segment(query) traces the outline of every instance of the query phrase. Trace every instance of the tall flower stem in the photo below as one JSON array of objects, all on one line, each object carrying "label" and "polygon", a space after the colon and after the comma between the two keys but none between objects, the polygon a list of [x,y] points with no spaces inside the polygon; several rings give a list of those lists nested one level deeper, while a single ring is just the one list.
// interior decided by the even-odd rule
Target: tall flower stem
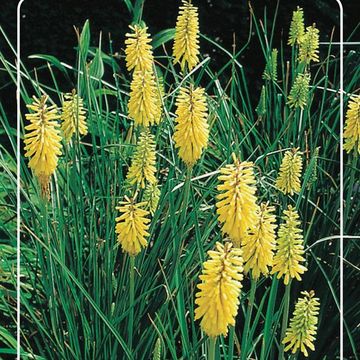
[{"label": "tall flower stem", "polygon": [[[299,121],[298,129],[298,133],[297,142],[300,142],[301,134],[303,133],[302,130],[303,115],[303,111],[301,108],[300,112]],[[295,126],[294,129],[295,131]],[[295,140],[294,143],[295,145]]]},{"label": "tall flower stem", "polygon": [[[181,264],[180,259],[182,246],[182,242],[185,234],[186,222],[186,217],[189,199],[191,181],[192,169],[191,167],[188,167],[184,184],[184,195],[181,206],[180,211],[181,212],[179,226],[179,240],[180,242],[177,248],[174,241],[174,255],[176,256],[175,269],[175,286],[177,291],[176,298],[178,313],[181,314],[185,313],[185,309],[183,287],[183,281],[181,271]],[[183,347],[183,356],[186,357],[188,356],[188,349],[186,344],[190,343],[189,342],[188,335],[188,331],[186,327],[186,322],[180,321],[181,334],[183,339],[184,346]]]},{"label": "tall flower stem", "polygon": [[234,347],[234,341],[235,327],[233,326],[231,326],[229,332],[229,338],[228,353],[228,357],[229,359],[233,359]]},{"label": "tall flower stem", "polygon": [[[186,217],[189,200],[191,182],[192,172],[192,167],[188,167],[187,169],[186,176],[184,184],[184,196],[183,201],[181,207],[181,220],[180,222],[181,226],[185,227],[185,219]],[[184,229],[182,229],[182,232],[184,232]]]},{"label": "tall flower stem", "polygon": [[[345,205],[346,203],[344,214],[344,228],[345,230],[347,223],[348,218],[349,220],[349,212],[351,209],[351,197],[355,195],[353,195],[354,189],[355,175],[355,171],[351,171],[350,181],[350,185],[349,188],[351,190],[347,193],[346,200]],[[353,159],[351,163],[351,165],[352,169],[356,169],[356,166],[358,158],[358,153],[355,148],[355,150],[353,153]]]},{"label": "tall flower stem", "polygon": [[215,337],[209,337],[209,347],[208,360],[215,360],[216,341],[217,338]]},{"label": "tall flower stem", "polygon": [[[288,285],[287,285],[285,289],[284,300],[283,316],[282,320],[281,335],[281,343],[285,336],[286,328],[287,330],[288,318],[289,312],[290,298],[291,280]],[[285,360],[284,350],[284,346],[285,345],[281,344],[280,355],[280,360]]]},{"label": "tall flower stem", "polygon": [[134,295],[135,275],[135,258],[134,256],[130,256],[130,281],[129,306],[130,314],[129,312],[128,333],[128,337],[129,349],[132,350],[133,336],[134,311]]},{"label": "tall flower stem", "polygon": [[271,331],[274,315],[273,317],[274,312],[277,294],[278,284],[278,279],[274,276],[272,283],[268,303],[266,313],[264,328],[264,332],[261,351],[260,360],[266,360],[268,356],[270,349],[270,343]]},{"label": "tall flower stem", "polygon": [[244,328],[241,345],[241,360],[246,360],[247,358],[247,352],[249,337],[249,332],[250,324],[254,302],[256,289],[256,280],[252,279],[251,280],[251,285],[249,298],[248,303],[248,307],[245,322]]}]

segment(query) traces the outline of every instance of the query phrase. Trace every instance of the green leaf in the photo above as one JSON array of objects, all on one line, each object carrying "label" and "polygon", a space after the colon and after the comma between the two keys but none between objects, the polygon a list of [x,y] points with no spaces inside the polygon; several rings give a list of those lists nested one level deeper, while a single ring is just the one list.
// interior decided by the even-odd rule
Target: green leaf
[{"label": "green leaf", "polygon": [[115,98],[118,94],[118,92],[113,90],[108,89],[104,89],[100,88],[102,89],[96,89],[94,92],[95,96],[99,97],[104,95],[108,95],[115,96]]},{"label": "green leaf", "polygon": [[155,49],[159,47],[163,44],[173,39],[175,34],[175,30],[174,28],[170,28],[161,31],[154,36],[153,39],[152,43],[153,49]]},{"label": "green leaf", "polygon": [[34,54],[29,56],[30,59],[39,59],[47,61],[49,63],[57,68],[63,72],[67,74],[67,70],[62,64],[59,59],[54,56],[50,55],[42,54]]},{"label": "green leaf", "polygon": [[2,326],[0,326],[0,339],[6,344],[14,348],[16,348],[17,344],[16,340],[10,332]]},{"label": "green leaf", "polygon": [[89,50],[90,42],[90,29],[89,20],[86,20],[80,36],[79,46],[80,48],[80,54],[83,61],[86,61],[87,55]]},{"label": "green leaf", "polygon": [[103,77],[104,73],[104,67],[100,49],[97,49],[96,52],[95,56],[93,60],[90,65],[89,72],[90,76],[96,77],[96,78],[100,79]]},{"label": "green leaf", "polygon": [[136,0],[134,5],[133,8],[133,21],[134,23],[138,23],[141,20],[143,8],[145,1],[146,0]]},{"label": "green leaf", "polygon": [[[114,58],[108,55],[102,51],[100,49],[100,53],[103,63],[106,64],[110,66],[114,66],[115,71],[120,71],[120,68],[118,64]],[[96,56],[97,48],[93,48],[91,46],[88,53],[94,57]]]},{"label": "green leaf", "polygon": [[133,6],[130,0],[124,0],[124,2],[127,7],[129,12],[132,13],[133,11]]}]

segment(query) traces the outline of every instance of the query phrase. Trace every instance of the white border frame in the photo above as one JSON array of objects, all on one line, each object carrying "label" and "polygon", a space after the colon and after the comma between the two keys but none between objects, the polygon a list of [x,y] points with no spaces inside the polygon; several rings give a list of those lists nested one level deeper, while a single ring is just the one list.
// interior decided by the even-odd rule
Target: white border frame
[{"label": "white border frame", "polygon": [[[21,32],[20,23],[21,7],[25,0],[19,0],[17,7],[17,35],[16,52],[17,88],[16,92],[17,110],[17,277],[16,275],[17,283],[16,287],[17,291],[17,349],[17,360],[21,360],[20,353],[20,347],[21,331],[20,327],[21,323],[20,294],[20,280],[21,275],[20,260],[20,252],[21,240],[20,233],[21,217],[20,180],[20,119],[21,115],[20,108],[20,86],[21,82],[20,63],[21,59],[20,46],[20,38]],[[340,359],[343,359],[344,340],[343,327],[343,298],[343,243],[344,237],[343,226],[344,222],[343,215],[343,172],[344,168],[343,159],[343,98],[344,91],[343,86],[343,16],[343,5],[340,0],[336,0],[339,6],[340,14],[340,42],[338,43],[340,46],[340,85],[339,89],[340,95],[340,178],[340,252],[340,307],[339,311],[340,315]]]},{"label": "white border frame", "polygon": [[344,326],[343,309],[344,301],[343,293],[344,295],[343,286],[344,286],[343,279],[343,251],[344,231],[343,227],[344,221],[343,214],[344,216],[344,198],[343,189],[344,185],[343,181],[344,179],[343,174],[344,170],[343,155],[343,130],[344,126],[343,119],[343,108],[344,104],[343,99],[344,92],[343,75],[343,54],[344,56],[343,47],[344,43],[343,32],[343,5],[340,0],[336,0],[339,6],[340,14],[340,86],[339,90],[340,94],[340,255],[339,253],[340,259],[340,307],[339,311],[340,315],[340,359],[343,360],[344,354]]},{"label": "white border frame", "polygon": [[16,57],[16,65],[17,77],[16,92],[17,114],[17,288],[17,333],[16,337],[17,341],[17,360],[21,360],[20,352],[21,348],[20,346],[21,334],[21,321],[20,292],[21,288],[20,286],[21,276],[20,257],[21,239],[20,235],[21,215],[20,182],[21,179],[20,174],[20,119],[21,115],[20,110],[20,86],[21,82],[20,63],[21,58],[20,51],[20,13],[22,4],[26,0],[19,0],[17,7],[17,14]]}]

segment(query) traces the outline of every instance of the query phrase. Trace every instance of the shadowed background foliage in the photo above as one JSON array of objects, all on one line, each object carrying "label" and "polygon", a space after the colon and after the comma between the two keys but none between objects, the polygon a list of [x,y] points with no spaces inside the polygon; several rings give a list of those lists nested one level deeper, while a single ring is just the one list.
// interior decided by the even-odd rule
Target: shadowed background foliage
[{"label": "shadowed background foliage", "polygon": [[[97,46],[100,31],[104,39],[104,50],[108,51],[108,37],[110,33],[113,40],[114,51],[119,51],[123,46],[124,36],[129,23],[129,16],[125,5],[122,0],[65,0],[61,1],[53,0],[40,1],[36,0],[25,0],[21,9],[21,25],[23,30],[21,36],[21,46],[23,63],[30,68],[40,64],[26,57],[34,53],[50,54],[67,63],[74,63],[76,59],[73,49],[77,42],[74,26],[81,28],[87,18],[91,21],[91,46]],[[247,42],[250,18],[248,2],[244,0],[217,1],[213,0],[198,0],[193,2],[199,7],[200,29],[202,33],[208,36],[227,49],[231,50],[234,43],[238,50]],[[315,22],[322,35],[322,41],[328,39],[332,28],[335,26],[334,41],[338,40],[339,6],[335,0],[328,1],[322,0],[306,1],[279,1],[279,14],[274,45],[279,46],[282,33],[287,34],[292,12],[298,5],[306,8],[305,21],[309,24]],[[147,0],[145,4],[143,18],[149,27],[150,34],[154,34],[164,29],[174,27],[179,1]],[[264,65],[264,60],[259,54],[257,40],[255,36],[246,51],[239,59],[244,67],[247,75],[253,82],[250,88],[251,95],[258,97],[261,84],[261,75]],[[344,38],[352,40],[359,37],[359,28],[353,33],[359,22],[358,16],[360,9],[360,2],[351,0],[346,0],[342,3],[344,7]],[[12,43],[16,41],[16,1],[10,1],[0,10],[0,22]],[[210,54],[213,67],[218,68],[225,64],[227,60],[220,51],[208,43],[203,41],[201,45],[202,54]],[[257,0],[250,3],[256,13],[261,14],[267,7],[271,19],[276,7],[276,0]],[[9,97],[4,93],[3,101],[10,106],[14,105],[14,99]],[[7,47],[1,45],[6,55]],[[4,74],[0,74],[0,81]],[[281,18],[283,25],[279,24]]]}]

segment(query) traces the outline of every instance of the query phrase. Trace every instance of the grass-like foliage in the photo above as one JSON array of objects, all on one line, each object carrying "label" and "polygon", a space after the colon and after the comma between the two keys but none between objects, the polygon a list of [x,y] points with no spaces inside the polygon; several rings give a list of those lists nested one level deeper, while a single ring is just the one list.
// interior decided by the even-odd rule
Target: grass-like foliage
[{"label": "grass-like foliage", "polygon": [[[143,56],[145,62],[126,69],[125,50],[113,49],[113,42],[100,37],[98,47],[90,46],[90,22],[86,22],[78,35],[75,64],[67,64],[50,54],[35,54],[30,57],[44,64],[35,69],[28,69],[21,63],[20,99],[22,108],[21,121],[21,349],[24,359],[257,359],[297,359],[308,353],[310,359],[335,359],[339,354],[339,265],[340,153],[339,48],[332,45],[318,45],[318,30],[305,22],[305,27],[291,32],[292,39],[288,45],[289,24],[280,24],[280,19],[250,12],[249,41],[234,52],[197,33],[197,15],[193,5],[185,4],[181,14],[190,14],[193,26],[188,53],[181,59],[182,38],[171,28],[147,37],[141,15],[144,1],[124,0],[130,14],[129,20],[142,33],[144,44],[154,52]],[[15,113],[9,113],[0,105],[1,135],[6,141],[0,145],[0,219],[1,223],[0,266],[0,354],[15,354],[16,258],[16,138]],[[29,168],[29,155],[24,151],[29,115],[33,96],[45,100],[49,106],[56,105],[58,117],[46,129],[60,135],[61,153],[44,179],[39,171]],[[344,155],[345,234],[359,234],[358,156],[354,151]],[[360,316],[358,304],[349,299],[360,290],[352,286],[345,311],[345,351],[350,359],[357,359],[356,319]],[[264,63],[263,87],[257,98],[251,97],[249,89],[255,85],[240,62],[248,46],[257,46],[259,61],[254,58],[254,66]],[[358,62],[359,55],[352,51],[345,56],[345,106],[359,83],[360,67],[347,65]],[[359,277],[359,269],[352,263],[359,246],[355,241],[345,240],[344,249],[350,265],[345,274],[350,281]],[[206,42],[217,48],[228,61],[221,69],[201,52],[201,44]],[[2,70],[8,74],[10,84],[15,84],[16,63],[0,54]],[[242,271],[241,249],[232,250],[228,242],[235,236],[234,247],[241,246],[244,236],[250,236],[246,242],[246,260],[253,259]],[[31,142],[36,149],[51,151],[52,143],[40,143],[44,132],[39,131]],[[307,333],[306,351],[299,345],[290,344],[303,330]],[[274,38],[278,26],[286,30],[275,51]],[[256,222],[260,213],[263,233],[247,232]],[[191,117],[197,138],[186,138]],[[139,109],[141,96],[146,97],[145,114]],[[175,65],[172,53],[174,34],[177,39]],[[213,303],[213,290],[226,295]],[[300,323],[309,312],[312,324]],[[276,269],[272,272],[272,260],[277,250]],[[60,113],[64,100],[68,101],[65,115]],[[257,272],[250,269],[259,262],[263,262]],[[179,25],[186,29],[186,19],[182,18]],[[280,254],[290,254],[292,264]],[[224,314],[223,318],[214,319],[211,314]],[[255,248],[260,241],[266,242],[263,248]],[[224,287],[234,285],[234,293]],[[202,294],[197,286],[203,282]]]}]

